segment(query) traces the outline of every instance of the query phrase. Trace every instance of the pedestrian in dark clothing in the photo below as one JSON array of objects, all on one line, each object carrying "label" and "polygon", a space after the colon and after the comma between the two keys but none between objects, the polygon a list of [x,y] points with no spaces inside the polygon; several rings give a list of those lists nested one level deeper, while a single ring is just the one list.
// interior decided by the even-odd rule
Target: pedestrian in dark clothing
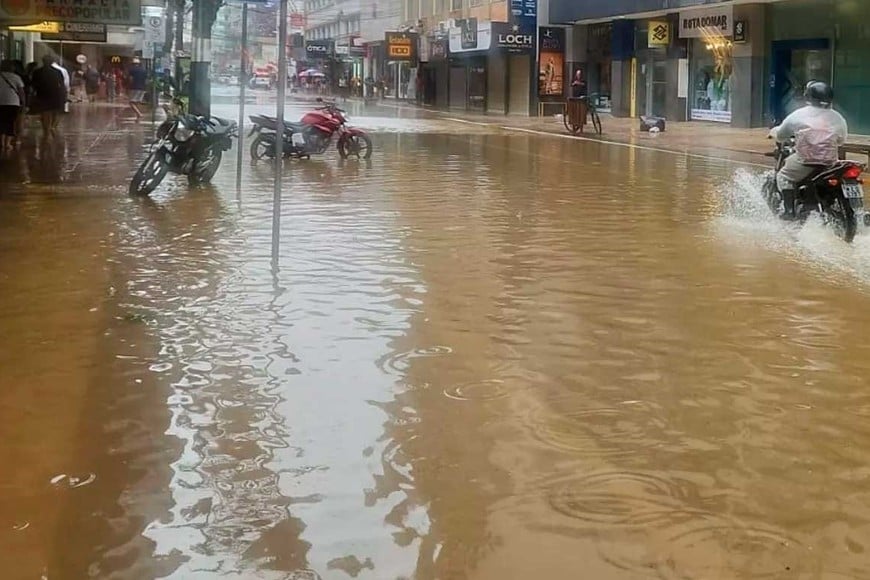
[{"label": "pedestrian in dark clothing", "polygon": [[0,148],[4,151],[12,148],[17,137],[16,126],[19,115],[24,103],[24,87],[23,80],[14,71],[14,63],[9,60],[4,60],[0,65]]},{"label": "pedestrian in dark clothing", "polygon": [[587,87],[586,82],[583,76],[582,70],[577,69],[573,80],[571,84],[572,97],[577,98],[586,97],[588,93],[587,92]]},{"label": "pedestrian in dark clothing", "polygon": [[131,66],[128,72],[129,86],[129,91],[128,93],[130,106],[136,116],[137,123],[142,118],[142,112],[140,108],[144,103],[147,81],[147,73],[145,69],[141,64],[139,58],[134,58]]},{"label": "pedestrian in dark clothing", "polygon": [[48,138],[56,129],[59,116],[64,112],[64,108],[67,101],[67,91],[62,73],[53,66],[54,60],[51,55],[45,55],[43,59],[43,65],[35,70],[32,77],[32,84],[34,92],[34,99],[33,108],[41,117],[44,137]]},{"label": "pedestrian in dark clothing", "polygon": [[96,96],[99,91],[100,80],[100,76],[96,69],[90,65],[88,65],[84,74],[85,88],[89,102],[93,102],[96,100]]}]

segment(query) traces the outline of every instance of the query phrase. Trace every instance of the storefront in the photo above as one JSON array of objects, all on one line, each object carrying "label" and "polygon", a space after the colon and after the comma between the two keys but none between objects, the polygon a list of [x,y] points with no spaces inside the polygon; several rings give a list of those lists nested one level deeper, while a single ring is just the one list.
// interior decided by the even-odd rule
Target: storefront
[{"label": "storefront", "polygon": [[[835,106],[844,116],[849,124],[850,133],[870,134],[870,43],[868,43],[867,6],[865,2],[845,2],[837,0],[791,0],[769,5],[766,19],[771,87],[767,95],[765,110],[770,117],[779,119],[803,103],[800,93],[808,80],[824,80],[832,83],[835,91]],[[757,33],[750,28],[749,35]]]},{"label": "storefront", "polygon": [[475,111],[528,116],[533,105],[532,96],[536,93],[532,79],[534,74],[535,30],[530,33],[517,30],[514,25],[504,22],[478,21],[474,18],[456,21],[459,26],[450,29],[448,39],[449,56],[448,63],[448,107]]},{"label": "storefront", "polygon": [[487,110],[487,58],[492,45],[492,27],[490,21],[479,21],[475,18],[456,20],[458,26],[450,29],[448,38],[449,52],[449,73],[448,84],[449,90],[448,107],[458,109],[464,109],[483,112]]},{"label": "storefront", "polygon": [[679,38],[688,40],[689,62],[689,89],[687,94],[690,120],[707,121],[730,124],[732,120],[732,75],[734,70],[732,33],[733,29],[733,7],[728,5],[698,10],[687,11],[679,13]]},{"label": "storefront", "polygon": [[423,103],[429,105],[440,108],[448,108],[449,92],[448,38],[444,36],[431,36],[428,40],[428,61],[423,64],[424,88]]},{"label": "storefront", "polygon": [[[587,58],[585,76],[587,83],[587,89],[589,94],[597,97],[597,107],[601,112],[611,112],[612,45],[613,24],[609,22],[589,25],[587,35]],[[570,72],[573,79],[574,68]]]},{"label": "storefront", "polygon": [[405,99],[413,95],[413,88],[411,84],[415,76],[411,71],[417,68],[419,41],[418,34],[411,32],[385,32],[386,57],[385,92],[388,97]]}]

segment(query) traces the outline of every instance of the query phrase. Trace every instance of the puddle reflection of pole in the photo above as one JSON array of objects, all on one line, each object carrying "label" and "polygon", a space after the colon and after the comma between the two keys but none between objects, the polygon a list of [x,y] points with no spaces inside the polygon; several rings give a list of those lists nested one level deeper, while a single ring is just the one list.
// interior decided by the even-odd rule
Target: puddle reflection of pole
[{"label": "puddle reflection of pole", "polygon": [[279,51],[278,66],[278,88],[276,114],[277,119],[275,147],[275,174],[273,198],[272,260],[272,265],[277,271],[280,234],[282,176],[283,164],[284,113],[285,103],[285,96],[287,80],[287,26],[288,0],[281,0],[279,19],[279,32],[278,47]]},{"label": "puddle reflection of pole", "polygon": [[245,133],[244,128],[244,122],[246,83],[246,76],[247,36],[248,3],[244,2],[242,10],[242,25],[241,50],[239,80],[240,91],[239,102],[238,133],[237,152],[236,183],[237,197],[240,202],[241,195],[241,180],[243,157],[243,146]]}]

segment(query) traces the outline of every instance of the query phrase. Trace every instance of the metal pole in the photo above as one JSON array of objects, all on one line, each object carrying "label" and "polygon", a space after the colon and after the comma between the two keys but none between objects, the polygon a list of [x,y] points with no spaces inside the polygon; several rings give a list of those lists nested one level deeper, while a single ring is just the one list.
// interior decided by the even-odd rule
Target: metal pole
[{"label": "metal pole", "polygon": [[277,269],[278,261],[278,250],[280,238],[280,222],[283,156],[284,120],[285,97],[287,80],[287,55],[286,51],[287,41],[288,0],[281,0],[279,15],[279,37],[278,41],[279,59],[277,106],[276,116],[277,120],[277,132],[275,158],[275,174],[273,198],[272,262],[273,268]]},{"label": "metal pole", "polygon": [[243,157],[244,127],[245,100],[246,88],[246,65],[247,43],[247,28],[248,6],[246,1],[242,8],[242,31],[239,82],[240,87],[239,100],[239,114],[238,127],[239,135],[238,139],[236,187],[239,194],[241,190],[241,180]]},{"label": "metal pole", "polygon": [[158,104],[157,77],[157,72],[156,43],[152,47],[151,74],[152,79],[151,120],[152,127],[156,126],[156,111]]}]

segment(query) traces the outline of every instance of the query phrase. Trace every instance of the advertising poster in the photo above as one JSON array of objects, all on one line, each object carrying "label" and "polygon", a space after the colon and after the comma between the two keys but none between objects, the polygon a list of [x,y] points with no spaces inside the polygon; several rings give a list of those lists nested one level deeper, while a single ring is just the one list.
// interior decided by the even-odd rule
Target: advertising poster
[{"label": "advertising poster", "polygon": [[565,32],[563,28],[541,27],[538,36],[540,60],[539,59],[538,90],[539,96],[561,96],[565,94],[565,82],[564,78],[565,64],[564,50],[565,46]]}]

